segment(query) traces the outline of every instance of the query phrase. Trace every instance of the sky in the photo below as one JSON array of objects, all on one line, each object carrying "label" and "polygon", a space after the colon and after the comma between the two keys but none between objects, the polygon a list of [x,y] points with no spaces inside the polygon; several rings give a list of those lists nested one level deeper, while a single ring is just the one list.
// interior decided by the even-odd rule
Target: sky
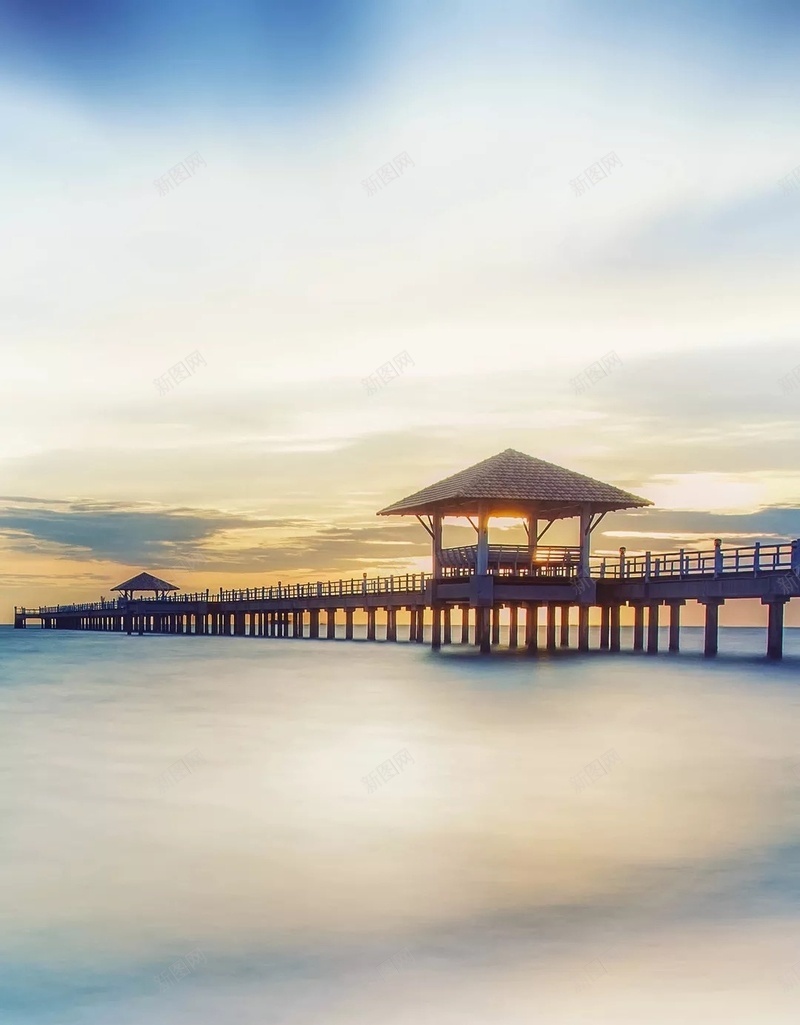
[{"label": "sky", "polygon": [[[187,589],[346,577],[429,568],[428,536],[415,521],[374,516],[389,503],[510,446],[651,498],[655,508],[607,517],[593,539],[596,552],[660,550],[800,538],[800,384],[787,390],[784,379],[800,364],[797,317],[799,195],[778,186],[800,163],[796,129],[800,8],[787,2],[583,0],[348,2],[344,0],[73,0],[0,0],[0,358],[0,621],[10,622],[14,605],[95,599],[138,570],[151,570]],[[589,382],[585,371],[611,353],[617,356],[605,376]],[[470,529],[451,524],[445,543],[470,543]],[[401,369],[385,382],[378,371],[400,357]],[[574,542],[569,522],[553,541]]]}]

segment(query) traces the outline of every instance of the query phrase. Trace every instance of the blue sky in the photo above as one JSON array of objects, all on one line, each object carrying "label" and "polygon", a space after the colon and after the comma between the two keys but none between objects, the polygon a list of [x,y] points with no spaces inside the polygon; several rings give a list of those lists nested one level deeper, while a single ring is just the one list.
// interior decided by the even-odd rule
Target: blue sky
[{"label": "blue sky", "polygon": [[[800,164],[796,130],[798,9],[786,3],[322,3],[25,3],[0,0],[0,207],[6,244],[0,256],[0,428],[0,618],[16,603],[92,596],[145,565],[190,585],[269,582],[275,572],[311,578],[421,566],[427,538],[414,526],[373,518],[389,502],[510,445],[655,499],[657,510],[604,525],[596,546],[613,551],[628,528],[645,548],[676,548],[679,534],[800,536],[799,390],[783,393],[779,381],[800,363],[796,308],[800,195],[783,195],[777,182]],[[570,380],[612,349],[622,361],[612,374],[577,396]],[[403,351],[414,360],[393,383],[368,396],[362,380]],[[361,183],[402,152],[413,160],[396,179],[370,196]],[[194,351],[205,361],[166,395],[154,382]],[[576,196],[571,183],[610,152],[620,159],[608,176]],[[189,178],[162,195],[154,184],[193,153],[203,158]]]}]

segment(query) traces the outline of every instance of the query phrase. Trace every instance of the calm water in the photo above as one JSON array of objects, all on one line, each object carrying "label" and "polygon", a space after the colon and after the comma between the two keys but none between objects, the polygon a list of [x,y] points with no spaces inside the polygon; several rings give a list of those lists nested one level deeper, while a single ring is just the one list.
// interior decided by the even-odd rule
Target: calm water
[{"label": "calm water", "polygon": [[[486,660],[456,646],[437,657],[421,646],[258,639],[103,636],[0,629],[0,1022],[180,1025],[224,1022],[413,1025],[464,1023],[797,1023],[800,994],[800,631],[787,631],[787,660],[774,666],[761,659],[764,630],[721,630],[721,657],[710,663],[697,656],[702,631],[684,630],[687,652],[678,657],[562,653],[533,660],[502,652]],[[382,765],[371,790],[363,780]]]}]

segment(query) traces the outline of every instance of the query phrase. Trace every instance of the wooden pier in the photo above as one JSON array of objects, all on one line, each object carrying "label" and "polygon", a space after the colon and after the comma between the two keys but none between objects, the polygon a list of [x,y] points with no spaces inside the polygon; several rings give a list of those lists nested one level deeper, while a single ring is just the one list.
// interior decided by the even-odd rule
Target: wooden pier
[{"label": "wooden pier", "polygon": [[[383,619],[385,641],[423,643],[426,620],[433,649],[455,643],[477,645],[484,654],[500,643],[500,610],[508,609],[508,645],[537,652],[542,624],[546,651],[570,645],[570,621],[577,621],[577,648],[589,650],[589,612],[593,608],[599,612],[599,650],[620,651],[622,607],[634,609],[633,650],[655,654],[659,649],[662,606],[668,611],[668,651],[679,651],[681,608],[690,600],[705,606],[705,655],[717,654],[719,609],[727,601],[758,598],[768,609],[766,656],[782,658],[784,606],[793,597],[800,597],[800,540],[728,548],[718,539],[709,550],[628,556],[624,547],[613,558],[591,555],[590,535],[607,511],[651,504],[615,488],[510,449],[383,510],[382,515],[415,515],[432,538],[432,572],[356,579],[184,594],[167,582],[145,573],[117,586],[123,597],[92,603],[15,609],[15,627],[24,628],[33,620],[45,629],[93,630],[140,634],[176,634],[321,639],[334,639],[343,614],[345,639],[353,639],[355,612],[365,615],[367,640],[376,641],[378,614]],[[489,545],[488,535],[491,516],[522,517],[529,539],[526,546]],[[449,549],[442,546],[442,527],[445,516],[468,518],[477,532],[477,545]],[[543,546],[540,539],[555,520],[575,517],[580,522],[577,546]]]}]

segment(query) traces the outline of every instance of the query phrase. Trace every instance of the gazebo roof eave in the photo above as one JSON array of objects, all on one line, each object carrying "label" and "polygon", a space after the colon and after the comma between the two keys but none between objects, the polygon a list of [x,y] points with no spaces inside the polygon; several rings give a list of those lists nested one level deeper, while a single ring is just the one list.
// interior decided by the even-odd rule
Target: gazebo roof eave
[{"label": "gazebo roof eave", "polygon": [[386,508],[378,512],[377,516],[412,516],[439,515],[443,517],[456,517],[477,516],[481,505],[485,506],[488,516],[502,518],[523,518],[535,513],[544,519],[567,519],[579,516],[583,508],[588,507],[591,513],[604,513],[652,506],[653,502],[643,499],[635,502],[583,501],[574,499],[530,500],[515,498],[488,497],[483,499],[471,498],[456,500],[451,498],[404,507],[402,502]]}]

